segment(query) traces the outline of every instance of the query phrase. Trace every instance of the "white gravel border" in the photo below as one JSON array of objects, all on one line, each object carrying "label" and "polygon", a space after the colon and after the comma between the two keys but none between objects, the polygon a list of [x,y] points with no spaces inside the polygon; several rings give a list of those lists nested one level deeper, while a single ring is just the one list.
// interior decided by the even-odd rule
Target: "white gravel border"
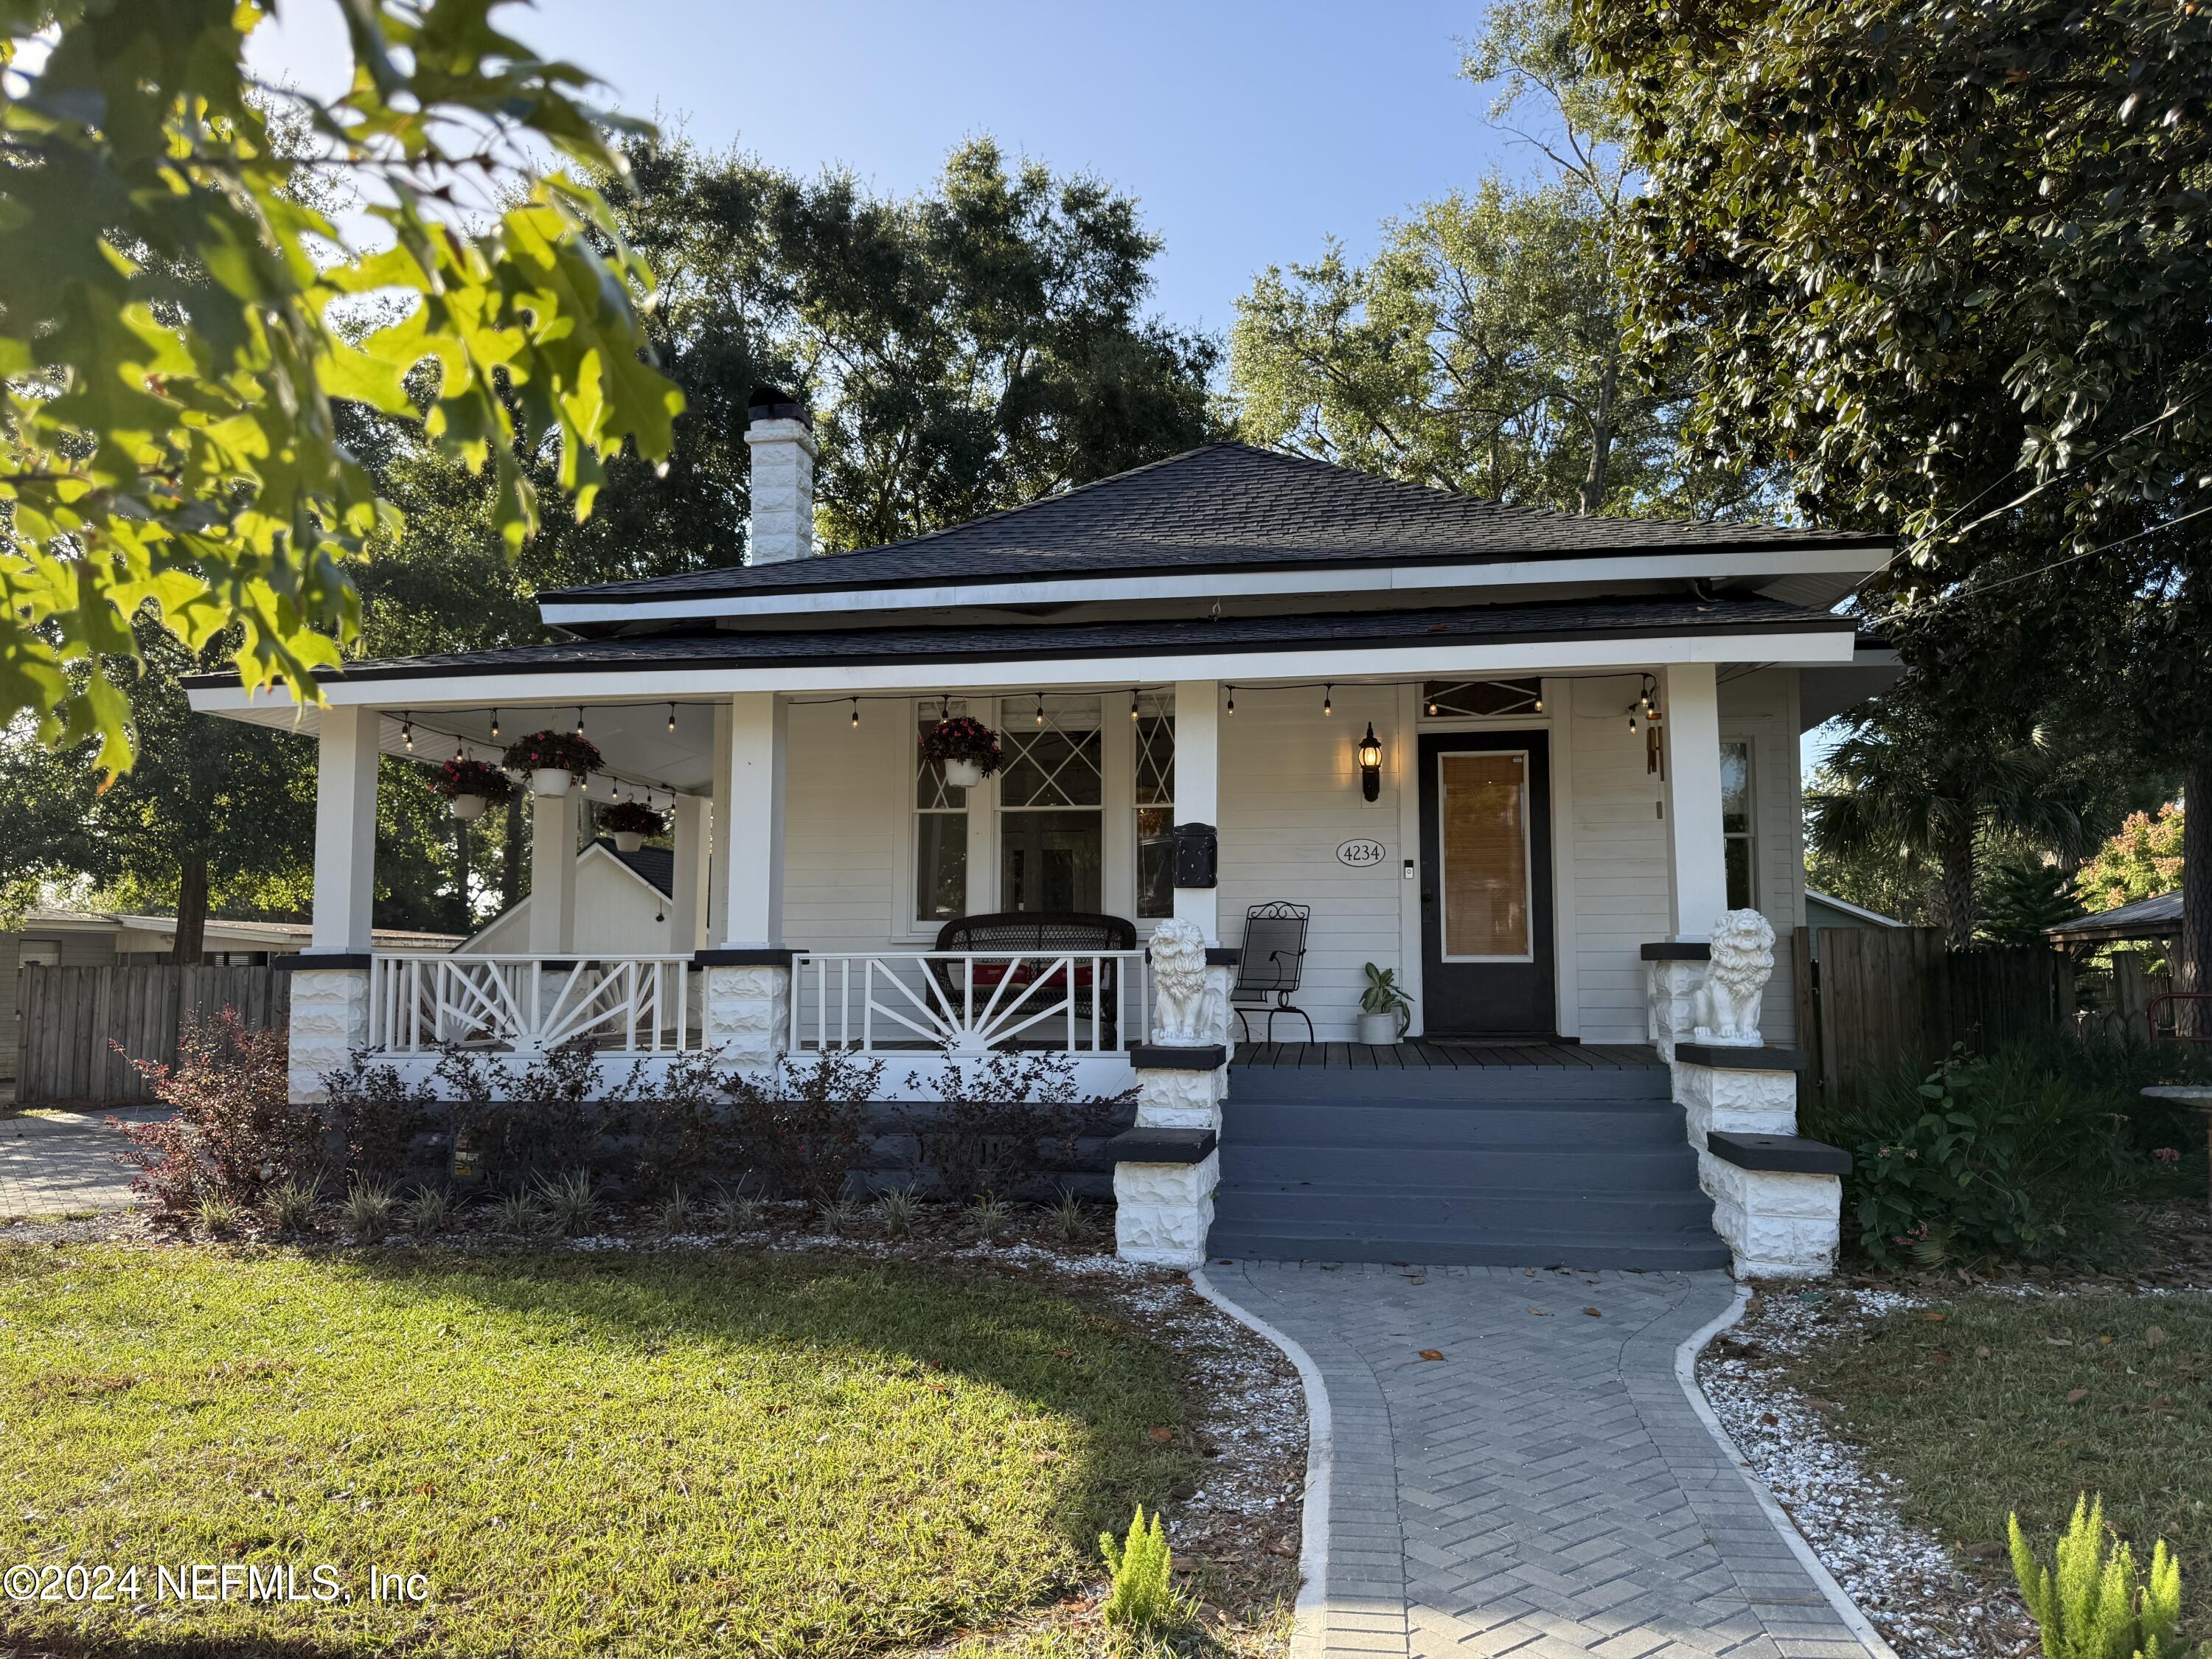
[{"label": "white gravel border", "polygon": [[1840,1618],[1875,1659],[1899,1659],[1898,1655],[1823,1562],[1726,1431],[1696,1378],[1698,1357],[1715,1337],[1741,1322],[1753,1295],[1749,1285],[1738,1284],[1729,1307],[1679,1345],[1674,1361],[1675,1376],[1694,1413],[1740,1473],[1771,1522]]},{"label": "white gravel border", "polygon": [[[1290,1651],[1294,1656],[1319,1650],[1325,1644],[1326,1583],[1328,1552],[1328,1527],[1333,1469],[1333,1420],[1324,1379],[1304,1346],[1265,1320],[1243,1308],[1212,1285],[1200,1268],[1190,1272],[1189,1283],[1200,1296],[1276,1346],[1295,1366],[1305,1392],[1308,1434],[1307,1468],[1303,1502],[1299,1586],[1294,1602],[1294,1624]],[[1897,1659],[1885,1650],[1881,1659]]]}]

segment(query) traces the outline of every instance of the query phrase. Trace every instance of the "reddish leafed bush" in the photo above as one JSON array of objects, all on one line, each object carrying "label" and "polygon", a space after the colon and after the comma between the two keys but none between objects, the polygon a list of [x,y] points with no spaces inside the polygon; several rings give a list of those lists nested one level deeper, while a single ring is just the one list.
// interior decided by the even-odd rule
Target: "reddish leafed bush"
[{"label": "reddish leafed bush", "polygon": [[176,1060],[166,1063],[125,1057],[174,1115],[161,1122],[127,1125],[111,1120],[130,1142],[119,1160],[139,1170],[132,1184],[164,1217],[181,1217],[207,1197],[258,1210],[275,1187],[313,1180],[324,1165],[325,1126],[313,1109],[289,1102],[288,1033],[246,1026],[228,1006],[213,1019],[191,1016],[180,1034]]}]

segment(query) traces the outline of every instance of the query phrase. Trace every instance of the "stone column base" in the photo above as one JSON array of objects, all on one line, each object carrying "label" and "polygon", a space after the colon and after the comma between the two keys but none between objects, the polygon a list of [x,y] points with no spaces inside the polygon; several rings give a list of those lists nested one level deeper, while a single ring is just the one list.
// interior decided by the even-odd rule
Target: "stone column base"
[{"label": "stone column base", "polygon": [[1840,1180],[1836,1176],[1745,1170],[1703,1151],[1699,1152],[1700,1182],[1715,1200],[1715,1229],[1730,1247],[1736,1277],[1816,1278],[1832,1273],[1839,1245]]},{"label": "stone column base", "polygon": [[703,1044],[729,1063],[749,1067],[772,1066],[787,1051],[792,1006],[790,951],[780,952],[781,962],[730,964],[710,961],[716,955],[756,954],[732,952],[701,952],[708,963],[702,968],[702,1016]]},{"label": "stone column base", "polygon": [[322,1079],[326,1073],[348,1070],[355,1053],[368,1045],[370,971],[367,967],[319,969],[299,967],[289,974],[289,1099],[295,1103],[322,1103],[329,1098]]},{"label": "stone column base", "polygon": [[1117,1163],[1115,1172],[1116,1253],[1121,1258],[1142,1263],[1188,1270],[1203,1266],[1213,1212],[1213,1193],[1218,1181],[1219,1161],[1218,1150],[1196,1164]]}]

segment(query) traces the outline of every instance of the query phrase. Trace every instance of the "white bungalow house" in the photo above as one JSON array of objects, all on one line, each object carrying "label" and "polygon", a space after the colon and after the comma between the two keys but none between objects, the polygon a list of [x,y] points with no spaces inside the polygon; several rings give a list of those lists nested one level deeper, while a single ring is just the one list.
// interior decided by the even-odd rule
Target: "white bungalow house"
[{"label": "white bungalow house", "polygon": [[[1318,1064],[1440,1076],[1524,1069],[1532,1102],[1575,1098],[1601,1073],[1657,1068],[1651,962],[1694,958],[1722,910],[1757,907],[1784,936],[1804,921],[1797,738],[1893,672],[1832,607],[1891,555],[1887,538],[1805,529],[1576,517],[1512,507],[1224,442],[949,530],[863,552],[813,553],[811,426],[803,408],[772,398],[750,411],[754,519],[750,565],[544,594],[541,613],[566,636],[544,646],[349,665],[314,708],[209,679],[191,689],[198,711],[313,732],[321,743],[313,932],[293,995],[295,1063],[303,1084],[362,1042],[426,1070],[441,1041],[524,1048],[585,1036],[616,1066],[705,1043],[750,1063],[830,1048],[981,1049],[1009,1040],[1064,1049],[1093,1086],[1127,1088],[1149,1027],[1144,938],[1169,915],[1192,921],[1225,965],[1235,962],[1255,906],[1306,913],[1291,1016],[1256,1009],[1224,1088],[1262,1100],[1259,1071]],[[533,799],[532,890],[526,908],[442,962],[388,960],[371,946],[369,866],[377,753],[493,760],[526,732],[582,729],[606,761],[577,791]],[[585,900],[592,859],[577,860],[579,803],[626,795],[673,809],[666,933],[642,939]],[[965,789],[918,758],[918,735],[963,714],[998,733],[1004,764]],[[1367,963],[1394,970],[1411,1002],[1407,1042],[1378,1051],[1352,1043]],[[1019,936],[947,926],[1006,914],[1117,923]],[[1792,998],[1777,983],[1765,1002],[1768,1042],[1790,1041]]]}]

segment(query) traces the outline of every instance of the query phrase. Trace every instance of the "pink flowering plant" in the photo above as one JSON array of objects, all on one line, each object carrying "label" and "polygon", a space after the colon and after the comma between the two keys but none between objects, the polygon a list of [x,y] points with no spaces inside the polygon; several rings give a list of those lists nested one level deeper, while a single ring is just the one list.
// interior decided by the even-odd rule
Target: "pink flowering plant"
[{"label": "pink flowering plant", "polygon": [[503,757],[508,769],[520,771],[563,770],[580,779],[603,767],[603,757],[596,746],[580,734],[545,730],[522,736],[507,748]]},{"label": "pink flowering plant", "polygon": [[963,716],[941,720],[919,738],[923,758],[939,767],[952,760],[972,763],[985,776],[998,771],[1002,760],[998,735],[978,720]]},{"label": "pink flowering plant", "polygon": [[504,802],[514,793],[514,783],[505,771],[487,763],[459,757],[447,761],[431,782],[432,792],[448,800],[465,795],[476,795],[492,804]]},{"label": "pink flowering plant", "polygon": [[625,799],[600,809],[597,815],[599,828],[608,833],[635,833],[650,838],[662,836],[667,830],[667,816],[641,801]]}]

